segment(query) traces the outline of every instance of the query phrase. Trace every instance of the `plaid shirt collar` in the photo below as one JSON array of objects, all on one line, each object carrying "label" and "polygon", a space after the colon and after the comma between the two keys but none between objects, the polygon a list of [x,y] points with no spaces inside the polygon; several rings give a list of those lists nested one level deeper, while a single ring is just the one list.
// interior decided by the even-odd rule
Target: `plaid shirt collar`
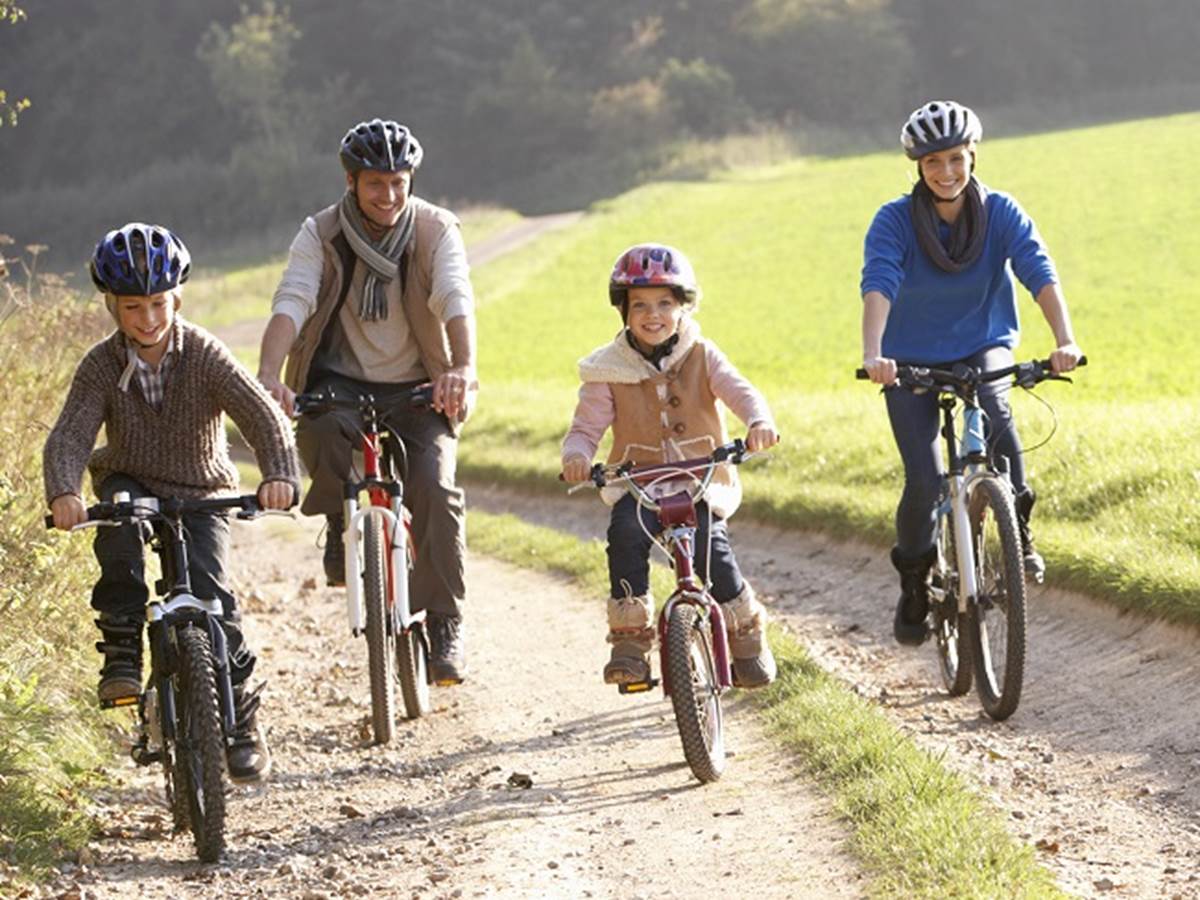
[{"label": "plaid shirt collar", "polygon": [[182,352],[182,334],[177,321],[172,325],[172,331],[167,348],[157,368],[145,361],[137,352],[137,348],[130,342],[126,341],[127,350],[133,361],[137,378],[142,390],[143,395],[148,404],[157,411],[161,411],[168,376]]}]

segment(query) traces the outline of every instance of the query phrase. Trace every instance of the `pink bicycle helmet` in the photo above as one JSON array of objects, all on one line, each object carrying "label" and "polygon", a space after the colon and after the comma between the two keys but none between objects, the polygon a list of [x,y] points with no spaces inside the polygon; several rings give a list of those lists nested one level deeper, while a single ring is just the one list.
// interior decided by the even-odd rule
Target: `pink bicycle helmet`
[{"label": "pink bicycle helmet", "polygon": [[681,303],[694,306],[700,301],[700,289],[692,265],[683,253],[667,245],[654,243],[646,243],[632,246],[623,252],[614,263],[609,285],[610,302],[624,312],[627,302],[629,288],[644,286],[666,286],[673,289]]}]

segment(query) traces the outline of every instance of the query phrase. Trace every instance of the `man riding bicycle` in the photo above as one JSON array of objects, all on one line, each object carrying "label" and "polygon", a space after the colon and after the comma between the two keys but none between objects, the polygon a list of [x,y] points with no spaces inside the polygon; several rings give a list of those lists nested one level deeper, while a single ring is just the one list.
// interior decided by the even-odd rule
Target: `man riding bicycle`
[{"label": "man riding bicycle", "polygon": [[[474,300],[465,248],[456,216],[412,194],[412,181],[424,155],[420,144],[404,125],[375,118],[349,129],[339,149],[347,188],[340,201],[306,219],[290,248],[288,263],[272,301],[273,313],[262,338],[259,380],[290,415],[295,393],[328,390],[344,396],[373,394],[389,431],[403,441],[407,452],[405,503],[413,514],[417,558],[411,581],[414,604],[428,611],[432,680],[441,683],[458,683],[465,676],[462,618],[464,597],[465,512],[463,491],[455,484],[457,437],[478,389],[474,368]],[[313,482],[301,508],[306,515],[325,514],[328,526],[323,564],[329,585],[345,582],[341,486],[348,476],[359,427],[356,415],[340,409],[298,422],[296,444]],[[408,389],[427,380],[433,383],[433,410],[414,410],[399,401]],[[279,378],[286,357],[286,376]]]}]

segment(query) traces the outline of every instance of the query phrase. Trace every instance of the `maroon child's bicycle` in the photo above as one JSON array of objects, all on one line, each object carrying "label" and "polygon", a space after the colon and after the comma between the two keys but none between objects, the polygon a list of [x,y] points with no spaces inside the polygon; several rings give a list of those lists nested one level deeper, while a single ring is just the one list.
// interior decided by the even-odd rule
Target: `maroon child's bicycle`
[{"label": "maroon child's bicycle", "polygon": [[[371,395],[337,396],[332,391],[296,395],[295,402],[296,415],[318,415],[338,409],[349,409],[361,416],[361,451],[343,488],[344,504],[347,611],[352,635],[366,635],[374,738],[377,743],[388,743],[394,735],[395,684],[398,680],[407,719],[426,716],[430,708],[428,650],[424,610],[414,612],[409,594],[409,578],[414,560],[414,543],[410,515],[403,503],[404,446],[399,437],[381,429],[375,400]],[[429,407],[432,396],[432,385],[414,387],[402,400],[416,410]],[[358,498],[365,489],[369,503],[360,507]]]},{"label": "maroon child's bicycle", "polygon": [[[693,564],[698,523],[696,505],[707,489],[720,464],[741,464],[748,456],[744,442],[739,438],[716,449],[711,456],[670,463],[638,466],[628,462],[615,466],[593,465],[590,481],[599,488],[618,481],[630,490],[640,506],[656,513],[661,529],[650,537],[671,558],[677,586],[660,610],[657,623],[661,680],[664,695],[671,699],[686,759],[694,775],[704,784],[718,779],[726,766],[721,695],[733,685],[725,623],[720,605],[709,593],[708,584],[697,579]],[[646,692],[659,683],[652,678],[646,682],[621,684],[620,693]],[[691,484],[656,498],[652,493],[654,487],[682,480]]]}]

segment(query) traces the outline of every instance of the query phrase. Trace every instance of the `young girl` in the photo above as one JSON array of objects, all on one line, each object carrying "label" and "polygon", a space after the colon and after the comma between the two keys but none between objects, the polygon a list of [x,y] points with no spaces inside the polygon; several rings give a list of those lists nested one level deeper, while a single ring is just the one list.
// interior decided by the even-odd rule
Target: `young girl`
[{"label": "young girl", "polygon": [[[702,338],[693,316],[701,294],[691,264],[681,252],[663,244],[640,244],[628,249],[616,260],[609,283],[610,302],[620,310],[624,326],[614,339],[579,362],[582,385],[572,425],[562,444],[563,476],[569,483],[586,481],[600,440],[611,425],[614,437],[609,463],[659,464],[707,455],[728,439],[717,401],[724,403],[749,427],[746,443],[751,452],[772,447],[779,439],[767,402],[712,343]],[[657,520],[621,487],[604,487],[601,497],[612,506],[607,550],[612,591],[607,608],[611,657],[602,674],[609,685],[647,681],[654,638],[654,604],[649,591],[649,555],[652,543],[638,522],[638,515],[653,532]],[[710,574],[712,596],[722,604],[730,640],[736,686],[757,688],[774,680],[775,662],[765,639],[766,612],[741,574],[728,539],[726,520],[740,503],[741,491],[733,466],[721,466],[698,508],[695,571]],[[711,561],[708,555],[711,508]]]}]

